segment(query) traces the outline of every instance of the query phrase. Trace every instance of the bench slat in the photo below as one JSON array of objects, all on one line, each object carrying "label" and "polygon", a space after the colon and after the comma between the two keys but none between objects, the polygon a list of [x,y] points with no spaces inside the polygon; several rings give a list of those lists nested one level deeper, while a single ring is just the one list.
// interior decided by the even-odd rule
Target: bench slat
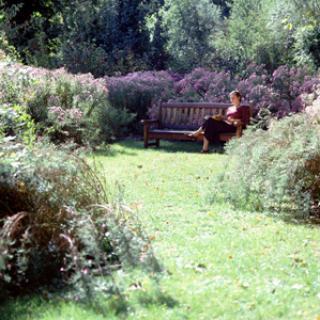
[{"label": "bench slat", "polygon": [[177,108],[173,108],[172,121],[174,123],[176,123],[177,119],[177,116],[178,112]]},{"label": "bench slat", "polygon": [[230,104],[220,103],[206,103],[202,102],[198,103],[183,103],[173,102],[171,103],[163,103],[162,106],[164,108],[190,108],[192,107],[210,109],[220,109],[218,108],[226,109],[230,107]]},{"label": "bench slat", "polygon": [[187,125],[188,119],[188,114],[189,108],[183,108],[183,114],[182,121],[185,125],[186,124],[187,127],[188,123]]},{"label": "bench slat", "polygon": [[163,118],[161,119],[161,123],[162,122],[164,126],[170,126],[170,117],[171,109],[169,108],[163,108]]},{"label": "bench slat", "polygon": [[191,107],[193,108],[190,108],[190,110],[188,122],[188,126],[193,126],[194,124],[194,118],[195,112],[195,108]]},{"label": "bench slat", "polygon": [[205,108],[201,108],[200,119],[202,119],[202,122],[203,120],[207,114],[206,109]]}]

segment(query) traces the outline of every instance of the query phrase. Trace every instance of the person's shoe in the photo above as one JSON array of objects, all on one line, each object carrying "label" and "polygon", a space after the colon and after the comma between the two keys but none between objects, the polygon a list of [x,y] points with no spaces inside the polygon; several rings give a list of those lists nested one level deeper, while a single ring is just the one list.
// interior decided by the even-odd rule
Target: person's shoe
[{"label": "person's shoe", "polygon": [[207,154],[211,151],[202,149],[201,152],[201,153],[206,154]]},{"label": "person's shoe", "polygon": [[193,133],[189,133],[188,136],[191,137],[196,138],[197,134],[196,132],[191,132]]}]

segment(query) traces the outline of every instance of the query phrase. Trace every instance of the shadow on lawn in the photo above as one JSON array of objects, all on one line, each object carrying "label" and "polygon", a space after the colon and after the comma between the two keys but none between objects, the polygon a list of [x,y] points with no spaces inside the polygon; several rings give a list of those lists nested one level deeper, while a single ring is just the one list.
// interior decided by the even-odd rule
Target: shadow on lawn
[{"label": "shadow on lawn", "polygon": [[[114,150],[111,145],[110,151],[113,155],[122,154],[130,154],[128,149],[132,150],[141,151],[156,152],[179,153],[183,152],[190,153],[195,153],[199,154],[201,150],[201,143],[189,141],[168,141],[164,140],[160,141],[160,147],[156,147],[152,146],[147,149],[144,148],[142,140],[134,139],[129,139],[123,140],[118,143],[128,150]],[[217,145],[212,145],[210,149],[210,153],[215,153],[222,154],[226,151],[224,149],[224,144],[215,144]],[[136,155],[137,153],[135,152],[131,155]]]},{"label": "shadow on lawn", "polygon": [[[114,299],[111,297],[107,304],[103,303],[100,303],[99,298],[96,302],[94,299],[91,303],[77,302],[70,300],[64,300],[58,295],[52,294],[50,300],[48,297],[44,298],[42,294],[14,298],[10,298],[0,302],[0,308],[1,320],[14,320],[37,319],[41,319],[47,312],[47,316],[52,316],[56,314],[61,314],[67,310],[65,306],[70,305],[71,310],[73,309],[73,305],[76,305],[80,313],[85,312],[89,312],[93,315],[106,317],[112,313],[120,319],[127,319],[129,309],[132,311],[134,307],[130,306],[130,301],[118,296]],[[137,302],[142,306],[147,307],[161,305],[171,309],[176,307],[179,304],[177,300],[166,294],[158,290],[154,292],[141,292],[137,297]]]},{"label": "shadow on lawn", "polygon": [[282,221],[287,224],[292,225],[310,228],[314,229],[315,228],[319,228],[320,226],[320,217],[319,213],[315,214],[313,212],[310,216],[306,217],[301,215],[299,217],[298,213],[294,211],[290,212],[290,211],[283,212],[263,211],[265,212],[257,211],[248,211],[245,210],[240,212],[248,213],[252,213],[262,215],[269,218],[276,220]]},{"label": "shadow on lawn", "polygon": [[310,228],[319,228],[320,226],[320,216],[318,215],[313,215],[309,217],[295,217],[294,214],[286,213],[279,217],[286,223],[294,225],[298,225]]},{"label": "shadow on lawn", "polygon": [[[64,314],[67,305],[77,304],[78,312],[89,312],[97,316],[107,316],[111,310],[105,309],[99,303],[85,303],[68,301],[68,300],[63,301],[60,299],[53,296],[50,300],[43,298],[43,296],[39,294],[39,296],[27,296],[8,300],[0,305],[1,320],[13,320],[36,319],[41,319],[45,316],[51,317],[56,314]],[[118,315],[121,320],[127,316],[127,306],[122,302],[117,301],[117,304],[113,303],[113,310],[112,311]]]}]

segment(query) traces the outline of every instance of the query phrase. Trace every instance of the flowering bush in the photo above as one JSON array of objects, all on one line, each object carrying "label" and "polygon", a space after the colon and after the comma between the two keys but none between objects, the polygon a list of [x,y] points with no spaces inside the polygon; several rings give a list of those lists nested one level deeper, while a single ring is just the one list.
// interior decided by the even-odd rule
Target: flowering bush
[{"label": "flowering bush", "polygon": [[[91,74],[79,75],[72,75],[68,73],[63,69],[52,71],[40,68],[29,67],[18,64],[1,63],[0,66],[0,103],[20,104],[27,107],[28,112],[39,125],[43,132],[47,132],[54,141],[59,142],[73,141],[80,144],[97,144],[105,142],[112,139],[117,134],[121,134],[121,128],[126,125],[132,120],[132,116],[123,109],[122,114],[121,123],[117,123],[118,119],[115,115],[114,108],[109,104],[108,97],[108,92],[104,79],[95,79]],[[108,114],[109,130],[105,130],[105,122],[99,118]]]},{"label": "flowering bush", "polygon": [[289,68],[286,66],[280,66],[273,74],[271,80],[272,84],[272,88],[277,100],[281,101],[280,107],[279,111],[283,113],[296,112],[303,110],[305,106],[303,99],[303,95],[311,93],[320,82],[319,77],[311,76],[305,68]]},{"label": "flowering bush", "polygon": [[260,120],[261,111],[280,118],[289,114],[305,110],[305,96],[312,93],[320,84],[320,78],[310,75],[305,68],[290,68],[286,66],[281,66],[270,75],[262,65],[250,64],[242,74],[234,77],[230,73],[223,71],[218,72],[199,68],[184,76],[166,71],[156,72],[152,71],[131,73],[125,76],[119,76],[96,79],[89,74],[81,75],[72,75],[61,69],[50,71],[45,69],[28,67],[17,64],[1,63],[0,68],[0,103],[7,103],[27,106],[28,112],[40,126],[43,132],[47,132],[54,141],[63,142],[71,140],[81,144],[91,143],[96,144],[111,140],[115,137],[122,135],[135,128],[130,124],[145,117],[148,112],[152,118],[159,113],[159,101],[204,101],[229,102],[229,92],[235,89],[240,90],[244,96],[244,103],[248,103],[254,107],[255,114]]},{"label": "flowering bush", "polygon": [[320,84],[320,79],[309,74],[306,68],[290,68],[286,66],[281,66],[269,75],[263,65],[250,64],[242,74],[234,77],[229,73],[224,71],[216,72],[202,68],[198,68],[183,76],[166,72],[140,72],[121,77],[115,77],[107,78],[107,85],[110,91],[110,100],[113,107],[121,106],[138,113],[138,118],[144,117],[147,106],[149,110],[149,115],[153,116],[158,113],[159,101],[167,101],[171,100],[192,102],[201,101],[229,102],[229,92],[235,89],[240,90],[244,96],[244,103],[248,103],[253,106],[256,114],[263,109],[268,109],[270,113],[279,118],[303,110],[305,106],[303,96],[312,92],[316,86]]},{"label": "flowering bush", "polygon": [[105,77],[107,87],[109,92],[109,100],[111,104],[115,109],[119,109],[121,110],[126,109],[137,115],[137,120],[139,120],[146,116],[147,111],[152,105],[154,101],[161,100],[167,100],[173,95],[174,89],[174,85],[178,77],[180,79],[178,75],[171,74],[165,71],[156,72],[149,71],[145,72],[139,72],[131,73],[125,76],[111,77]]},{"label": "flowering bush", "polygon": [[247,68],[243,75],[232,78],[228,72],[214,72],[203,69],[196,69],[191,74],[187,75],[178,83],[176,93],[179,100],[190,100],[190,96],[193,101],[206,101],[229,102],[228,93],[236,88],[242,93],[246,102],[253,106],[256,111],[265,108],[269,109],[272,113],[278,117],[282,117],[291,113],[304,110],[304,103],[302,95],[312,92],[316,85],[320,83],[320,79],[310,76],[307,70],[302,68],[290,68],[286,66],[281,66],[275,70],[273,74],[269,75],[263,66],[251,64]]},{"label": "flowering bush", "polygon": [[80,109],[76,108],[67,109],[63,109],[59,106],[57,107],[50,107],[48,110],[48,120],[52,125],[48,132],[51,137],[54,141],[64,142],[70,139],[71,136],[75,143],[79,144],[83,144],[83,136],[81,126],[84,117],[84,113]]},{"label": "flowering bush", "polygon": [[203,68],[198,68],[188,74],[182,79],[176,83],[175,88],[175,92],[179,99],[185,101],[190,101],[190,102],[202,100],[205,101],[211,100],[219,102],[224,102],[228,96],[231,90],[233,90],[236,84],[236,81],[232,79],[230,74],[226,72],[217,72],[209,71]]},{"label": "flowering bush", "polygon": [[272,89],[270,86],[270,81],[269,76],[263,66],[259,66],[254,64],[250,64],[245,71],[241,78],[239,78],[239,81],[236,87],[242,94],[245,98],[248,103],[253,106],[256,111],[263,108],[267,108],[271,106],[273,102],[273,94]]}]

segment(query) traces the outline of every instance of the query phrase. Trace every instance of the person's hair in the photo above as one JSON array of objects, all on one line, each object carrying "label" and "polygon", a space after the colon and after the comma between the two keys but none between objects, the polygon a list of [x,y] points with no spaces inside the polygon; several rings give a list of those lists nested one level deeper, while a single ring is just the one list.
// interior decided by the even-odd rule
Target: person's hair
[{"label": "person's hair", "polygon": [[235,90],[230,93],[230,97],[234,95],[238,97],[241,103],[242,97],[242,95],[239,91]]}]

